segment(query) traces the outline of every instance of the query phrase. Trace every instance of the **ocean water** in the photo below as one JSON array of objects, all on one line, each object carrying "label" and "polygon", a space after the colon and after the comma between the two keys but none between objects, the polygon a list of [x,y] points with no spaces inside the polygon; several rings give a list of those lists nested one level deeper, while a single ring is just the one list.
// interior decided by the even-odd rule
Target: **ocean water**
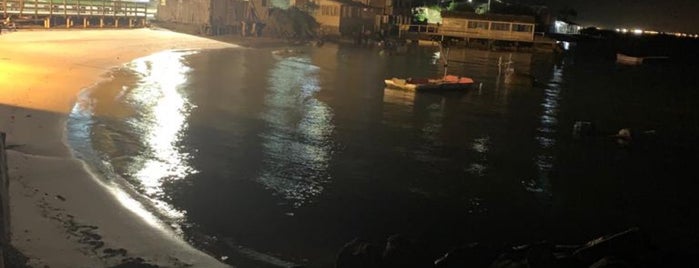
[{"label": "ocean water", "polygon": [[[499,245],[529,243],[544,240],[562,244],[580,244],[594,237],[638,226],[670,252],[687,253],[696,249],[698,241],[695,169],[699,123],[699,82],[691,67],[667,62],[625,67],[603,57],[572,51],[564,55],[494,52],[451,48],[448,53],[450,73],[472,77],[479,85],[464,93],[422,94],[383,88],[383,78],[439,76],[443,71],[436,47],[411,47],[409,55],[393,55],[376,50],[328,44],[322,47],[295,47],[298,53],[278,57],[270,49],[229,49],[210,51],[168,51],[142,58],[110,73],[112,78],[82,93],[67,123],[69,143],[77,155],[116,186],[132,190],[133,197],[190,242],[233,264],[255,267],[261,264],[240,259],[260,259],[272,263],[295,263],[315,267],[332,267],[335,255],[342,245],[357,236],[381,244],[390,234],[404,234],[419,241],[427,255],[437,257],[450,248],[471,242]],[[498,63],[512,61],[516,71],[536,76],[537,84],[505,84]],[[572,134],[575,121],[593,122],[597,135],[576,140]],[[631,128],[634,138],[630,145],[620,145],[611,136],[622,128]]]}]

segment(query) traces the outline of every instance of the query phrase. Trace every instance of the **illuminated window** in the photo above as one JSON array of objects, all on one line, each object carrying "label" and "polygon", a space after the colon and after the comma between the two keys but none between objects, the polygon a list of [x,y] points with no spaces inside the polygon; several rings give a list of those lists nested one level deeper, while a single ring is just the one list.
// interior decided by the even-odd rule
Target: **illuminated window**
[{"label": "illuminated window", "polygon": [[338,16],[338,7],[334,6],[321,6],[321,15],[330,16]]},{"label": "illuminated window", "polygon": [[468,28],[471,29],[483,29],[487,30],[488,28],[488,22],[478,21],[469,21],[468,24]]},{"label": "illuminated window", "polygon": [[509,31],[510,29],[510,24],[508,23],[491,23],[491,25],[490,29],[496,31]]},{"label": "illuminated window", "polygon": [[533,27],[532,25],[518,24],[513,24],[512,30],[516,32],[532,32]]}]

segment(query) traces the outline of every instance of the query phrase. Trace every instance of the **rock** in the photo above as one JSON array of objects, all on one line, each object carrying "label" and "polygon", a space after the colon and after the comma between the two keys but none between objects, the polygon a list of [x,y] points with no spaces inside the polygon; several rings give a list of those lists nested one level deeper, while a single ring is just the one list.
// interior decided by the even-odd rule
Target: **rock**
[{"label": "rock", "polygon": [[630,264],[620,259],[619,259],[612,257],[605,257],[596,262],[589,267],[592,268],[628,268],[632,267]]},{"label": "rock", "polygon": [[364,267],[368,268],[381,267],[381,252],[380,247],[377,246],[361,239],[356,238],[343,246],[343,247],[338,254],[335,266],[337,268],[360,268]]},{"label": "rock", "polygon": [[648,244],[638,228],[630,228],[630,229],[614,234],[598,238],[590,241],[574,252],[573,256],[584,263],[593,263],[603,258],[610,257],[615,257],[624,259],[628,261],[632,261],[641,262],[641,260],[648,251]]},{"label": "rock", "polygon": [[622,128],[624,129],[620,129],[617,134],[612,137],[616,138],[618,144],[623,145],[628,145],[632,140],[631,130],[627,128]]},{"label": "rock", "polygon": [[433,264],[430,258],[426,256],[425,251],[420,249],[416,242],[402,235],[398,234],[392,236],[387,239],[387,243],[383,255],[383,267],[392,268],[429,267],[433,265]]},{"label": "rock", "polygon": [[574,123],[573,130],[573,137],[577,139],[585,137],[589,137],[594,135],[595,133],[595,127],[593,123],[592,122],[582,121],[577,121]]},{"label": "rock", "polygon": [[434,263],[434,268],[452,268],[475,267],[488,267],[492,262],[495,257],[495,254],[480,244],[476,243],[473,243],[454,249],[448,252],[442,257],[436,260]]},{"label": "rock", "polygon": [[554,254],[554,246],[549,243],[537,243],[539,244],[534,244],[528,247],[526,254],[526,259],[529,267],[557,267],[557,262],[556,258]]}]

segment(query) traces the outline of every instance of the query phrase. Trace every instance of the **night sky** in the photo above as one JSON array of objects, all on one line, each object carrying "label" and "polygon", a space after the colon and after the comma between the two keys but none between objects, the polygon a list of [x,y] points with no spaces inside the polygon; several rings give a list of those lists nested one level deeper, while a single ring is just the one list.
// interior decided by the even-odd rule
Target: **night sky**
[{"label": "night sky", "polygon": [[699,0],[542,0],[551,9],[554,14],[563,7],[568,6],[578,11],[578,17],[571,19],[583,26],[593,25],[605,28],[641,28],[647,30],[674,32],[699,33]]}]

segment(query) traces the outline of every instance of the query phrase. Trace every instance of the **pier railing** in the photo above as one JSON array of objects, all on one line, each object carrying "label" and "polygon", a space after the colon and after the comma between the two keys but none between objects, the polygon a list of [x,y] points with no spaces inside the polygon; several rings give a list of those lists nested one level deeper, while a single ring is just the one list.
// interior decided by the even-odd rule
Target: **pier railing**
[{"label": "pier railing", "polygon": [[[53,18],[59,18],[65,21],[81,18],[85,20],[95,18],[111,18],[112,20],[127,19],[138,19],[144,21],[153,17],[156,11],[149,8],[149,3],[147,2],[120,0],[0,0],[0,14],[2,14],[3,18],[18,21],[34,21],[49,20]],[[45,23],[46,28],[50,27],[51,23]]]},{"label": "pier railing", "polygon": [[404,35],[431,36],[463,38],[471,38],[489,40],[497,40],[519,42],[525,42],[537,44],[555,45],[555,40],[547,37],[536,35],[530,32],[502,31],[496,31],[484,29],[460,29],[456,30],[452,28],[444,27],[440,25],[410,24],[401,24],[399,27],[399,37],[403,37]]}]

